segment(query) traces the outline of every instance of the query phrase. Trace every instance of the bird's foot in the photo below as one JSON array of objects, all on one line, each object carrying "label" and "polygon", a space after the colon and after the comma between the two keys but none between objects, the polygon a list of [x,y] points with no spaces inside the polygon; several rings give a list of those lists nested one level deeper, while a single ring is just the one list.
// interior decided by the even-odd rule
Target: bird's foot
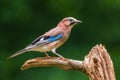
[{"label": "bird's foot", "polygon": [[44,58],[49,59],[50,59],[50,56],[47,56]]},{"label": "bird's foot", "polygon": [[66,58],[62,56],[59,56],[58,59],[61,60]]}]

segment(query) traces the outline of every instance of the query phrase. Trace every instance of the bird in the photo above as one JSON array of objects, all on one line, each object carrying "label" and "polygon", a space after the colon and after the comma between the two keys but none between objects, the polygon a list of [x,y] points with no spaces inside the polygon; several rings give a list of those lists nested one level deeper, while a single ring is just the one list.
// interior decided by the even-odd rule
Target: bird
[{"label": "bird", "polygon": [[48,55],[48,51],[49,53],[50,51],[55,54],[55,55],[59,57],[64,58],[64,57],[56,52],[56,49],[62,45],[69,37],[71,32],[71,30],[73,27],[75,25],[82,22],[82,21],[75,19],[77,18],[71,17],[66,17],[64,18],[60,21],[56,27],[50,30],[37,38],[30,44],[21,50],[8,57],[8,59],[12,58],[19,55],[29,51],[34,51],[41,52],[45,53],[46,57],[51,57]]}]

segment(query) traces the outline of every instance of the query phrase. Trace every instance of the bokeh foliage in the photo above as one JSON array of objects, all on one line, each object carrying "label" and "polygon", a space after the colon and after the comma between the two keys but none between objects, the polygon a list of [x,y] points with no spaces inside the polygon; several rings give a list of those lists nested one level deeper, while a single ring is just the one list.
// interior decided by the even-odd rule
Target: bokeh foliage
[{"label": "bokeh foliage", "polygon": [[[55,27],[60,20],[65,17],[72,16],[76,18],[81,20],[83,23],[75,26],[69,39],[63,46],[59,48],[57,52],[66,57],[74,59],[83,60],[85,56],[94,45],[101,43],[105,45],[108,51],[109,52],[114,63],[115,71],[117,79],[118,80],[120,79],[120,58],[120,5],[120,0],[66,0],[15,0],[0,0],[0,55],[0,72],[1,70],[0,76],[0,80],[54,80],[88,80],[88,77],[84,74],[80,72],[72,71],[64,71],[57,68],[35,68],[23,71],[20,70],[21,65],[23,64],[25,60],[33,58],[40,56],[44,56],[44,54],[37,52],[28,52],[24,54],[14,58],[10,60],[6,60],[7,57],[17,51],[23,48],[28,44],[30,43],[41,34],[42,34],[52,28]],[[50,54],[51,56],[55,56],[56,55]]]}]

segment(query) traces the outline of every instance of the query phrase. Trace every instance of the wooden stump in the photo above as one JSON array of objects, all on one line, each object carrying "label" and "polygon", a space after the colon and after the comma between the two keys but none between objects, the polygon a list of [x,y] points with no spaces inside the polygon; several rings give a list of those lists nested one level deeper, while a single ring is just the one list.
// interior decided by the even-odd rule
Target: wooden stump
[{"label": "wooden stump", "polygon": [[52,57],[48,58],[42,57],[37,58],[28,60],[25,62],[21,68],[23,70],[34,67],[47,67],[51,66],[60,68],[64,70],[74,70],[81,71],[88,75],[90,79],[91,80],[116,80],[115,77],[114,69],[112,61],[108,53],[105,48],[105,47],[100,44],[101,45],[97,45],[91,49],[91,50],[87,56],[84,57],[86,58],[82,61],[70,59],[64,58],[65,59],[61,58],[63,59],[56,57]]}]

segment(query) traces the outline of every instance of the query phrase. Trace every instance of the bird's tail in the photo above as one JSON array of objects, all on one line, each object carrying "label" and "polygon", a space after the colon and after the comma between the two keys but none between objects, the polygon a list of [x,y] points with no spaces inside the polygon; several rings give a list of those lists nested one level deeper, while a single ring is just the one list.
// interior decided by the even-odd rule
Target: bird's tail
[{"label": "bird's tail", "polygon": [[28,51],[30,49],[23,49],[15,53],[6,59],[9,59],[19,55],[23,53]]}]

